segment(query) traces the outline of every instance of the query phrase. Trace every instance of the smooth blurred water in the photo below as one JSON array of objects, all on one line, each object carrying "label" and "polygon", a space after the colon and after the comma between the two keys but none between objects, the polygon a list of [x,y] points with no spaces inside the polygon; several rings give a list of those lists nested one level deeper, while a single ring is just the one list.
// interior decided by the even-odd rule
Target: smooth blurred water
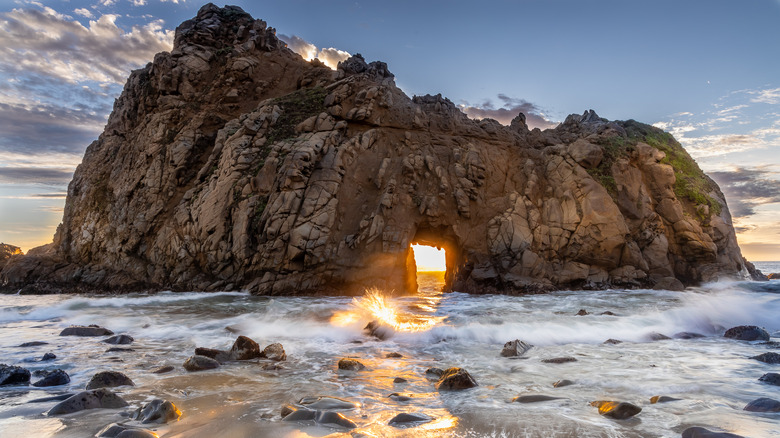
[{"label": "smooth blurred water", "polygon": [[[163,293],[154,295],[90,296],[1,296],[0,301],[0,362],[35,369],[63,368],[71,375],[71,384],[63,388],[0,387],[0,437],[91,437],[106,424],[126,419],[126,410],[93,410],[62,417],[48,417],[44,414],[54,403],[26,403],[31,399],[83,388],[93,374],[105,370],[124,371],[137,385],[117,390],[134,408],[155,396],[173,401],[184,412],[181,421],[153,428],[163,437],[264,437],[351,436],[348,431],[309,424],[281,422],[280,406],[310,395],[331,395],[361,403],[358,409],[345,413],[365,436],[432,437],[678,437],[687,426],[701,426],[751,437],[780,437],[780,415],[743,412],[744,405],[760,396],[780,399],[780,388],[757,381],[766,372],[778,372],[778,368],[749,358],[766,351],[778,351],[777,345],[723,339],[724,329],[738,325],[763,325],[776,338],[780,336],[780,281],[713,284],[683,292],[644,290],[570,291],[528,296],[474,295],[436,292],[432,283],[422,282],[420,295],[386,298],[402,313],[439,321],[430,330],[397,334],[384,341],[367,336],[362,329],[373,317],[347,297],[257,297],[242,293]],[[238,334],[249,336],[262,345],[281,341],[289,357],[280,371],[262,370],[263,360],[229,363],[209,372],[187,373],[180,366],[197,346],[228,349]],[[109,353],[101,338],[58,337],[65,326],[95,324],[135,337],[134,352]],[[439,394],[424,373],[428,367],[465,367],[480,384],[476,389]],[[631,420],[618,421],[600,416],[588,403],[595,400],[628,401],[644,410]],[[423,412],[436,418],[434,422],[404,430],[387,425],[388,420],[400,412]],[[536,346],[521,359],[502,358],[499,354],[505,342],[518,338]],[[369,369],[362,372],[338,372],[337,360],[348,356],[362,361]],[[563,399],[531,404],[509,403],[520,394],[549,394]],[[704,338],[650,341],[655,332],[671,337],[681,332],[696,332]],[[576,357],[576,362],[552,365],[541,360],[564,356]],[[671,403],[649,404],[655,394],[682,399]],[[395,391],[413,396],[409,402],[398,402],[386,397]],[[158,375],[149,372],[163,364],[177,367],[173,373]],[[31,348],[14,347],[28,341],[44,341],[50,344]],[[48,350],[59,356],[52,362],[36,362]],[[556,389],[551,385],[562,378],[575,381],[573,385]],[[385,358],[388,352],[401,353],[402,359]],[[408,379],[406,384],[393,384],[395,376]],[[603,344],[608,338],[624,341],[616,345]],[[589,315],[575,316],[583,308]]]}]

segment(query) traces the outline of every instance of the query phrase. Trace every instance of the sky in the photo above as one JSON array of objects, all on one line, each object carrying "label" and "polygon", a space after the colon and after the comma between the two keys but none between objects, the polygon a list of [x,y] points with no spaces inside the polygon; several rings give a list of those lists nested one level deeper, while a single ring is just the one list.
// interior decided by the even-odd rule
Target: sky
[{"label": "sky", "polygon": [[[236,1],[231,2],[277,29],[277,35],[304,57],[318,56],[331,66],[349,54],[361,53],[367,61],[384,60],[395,75],[397,84],[408,96],[442,93],[472,117],[492,117],[506,124],[522,110],[532,127],[553,127],[568,115],[594,109],[600,116],[615,120],[635,119],[673,133],[704,170],[717,181],[727,198],[743,254],[752,261],[780,259],[780,0],[645,0],[387,1]],[[50,242],[61,219],[68,184],[88,145],[98,137],[130,71],[151,61],[155,53],[171,49],[175,26],[194,15],[205,2],[189,0],[0,0],[0,242],[15,244],[25,250]]]}]

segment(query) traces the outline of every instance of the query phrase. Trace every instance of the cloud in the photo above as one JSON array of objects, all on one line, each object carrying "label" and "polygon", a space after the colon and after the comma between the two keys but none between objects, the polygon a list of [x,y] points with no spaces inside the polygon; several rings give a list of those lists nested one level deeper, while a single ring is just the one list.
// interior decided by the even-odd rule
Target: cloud
[{"label": "cloud", "polygon": [[107,14],[89,22],[88,28],[71,17],[60,14],[48,7],[41,9],[17,9],[0,14],[0,71],[10,76],[23,76],[31,73],[49,76],[72,83],[88,80],[100,82],[124,83],[129,71],[150,61],[157,52],[171,50],[174,31],[162,29],[163,21],[156,20],[139,27],[134,26],[128,33],[116,25],[117,15]]},{"label": "cloud", "polygon": [[514,118],[521,112],[526,115],[526,122],[531,129],[535,128],[546,129],[555,127],[558,124],[548,120],[544,114],[542,109],[536,105],[523,99],[515,98],[510,97],[504,94],[498,94],[497,98],[503,103],[501,107],[497,108],[493,102],[488,100],[480,104],[471,104],[467,102],[460,105],[461,110],[469,117],[475,119],[491,118],[496,120],[503,125],[509,125]]},{"label": "cloud", "polygon": [[776,88],[770,89],[748,91],[748,93],[755,95],[757,97],[751,98],[751,102],[759,103],[776,104],[780,103],[780,88]]},{"label": "cloud", "polygon": [[82,16],[86,18],[94,18],[94,16],[90,10],[83,8],[79,8],[74,10],[74,14],[75,13]]},{"label": "cloud", "polygon": [[328,48],[318,49],[316,45],[310,43],[295,35],[289,36],[282,34],[278,34],[279,39],[286,43],[291,50],[298,54],[306,60],[318,59],[332,69],[336,69],[339,62],[343,61],[351,56],[348,52],[334,48]]},{"label": "cloud", "polygon": [[30,183],[58,186],[67,185],[73,177],[73,169],[59,168],[23,167],[0,167],[0,183],[5,184],[32,184]]},{"label": "cloud", "polygon": [[780,203],[780,180],[772,179],[778,174],[759,168],[745,168],[739,167],[731,171],[718,171],[709,173],[710,177],[718,183],[729,203],[732,215],[736,218],[754,215],[758,206],[775,203]]}]

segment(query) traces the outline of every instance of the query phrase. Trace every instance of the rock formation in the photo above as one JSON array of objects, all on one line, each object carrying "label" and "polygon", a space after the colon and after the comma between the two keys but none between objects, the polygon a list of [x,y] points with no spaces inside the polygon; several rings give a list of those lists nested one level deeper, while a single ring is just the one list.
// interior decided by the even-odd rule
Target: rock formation
[{"label": "rock formation", "polygon": [[416,290],[415,264],[409,244],[418,242],[447,249],[446,288],[469,292],[525,293],[564,288],[592,288],[691,284],[747,275],[723,194],[667,132],[633,121],[607,121],[592,111],[570,116],[554,130],[529,130],[521,113],[508,128],[491,119],[471,120],[446,98],[428,95],[409,98],[396,85],[387,65],[354,55],[333,71],[316,60],[308,63],[278,40],[273,29],[234,6],[222,8],[209,4],[177,28],[173,51],[156,55],[153,62],[131,74],[100,138],[90,145],[69,187],[64,216],[53,243],[12,259],[1,273],[5,288],[30,292],[53,287],[106,289],[247,290],[260,294],[358,294],[371,285],[399,292]]}]

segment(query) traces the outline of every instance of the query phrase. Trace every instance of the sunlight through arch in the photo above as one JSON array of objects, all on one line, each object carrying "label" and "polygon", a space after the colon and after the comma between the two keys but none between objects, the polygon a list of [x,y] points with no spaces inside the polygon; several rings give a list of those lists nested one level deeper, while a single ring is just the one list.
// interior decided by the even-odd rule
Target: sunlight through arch
[{"label": "sunlight through arch", "polygon": [[418,272],[442,272],[446,271],[446,254],[444,249],[437,249],[436,247],[417,244],[411,245],[411,247],[414,253],[414,256]]}]

